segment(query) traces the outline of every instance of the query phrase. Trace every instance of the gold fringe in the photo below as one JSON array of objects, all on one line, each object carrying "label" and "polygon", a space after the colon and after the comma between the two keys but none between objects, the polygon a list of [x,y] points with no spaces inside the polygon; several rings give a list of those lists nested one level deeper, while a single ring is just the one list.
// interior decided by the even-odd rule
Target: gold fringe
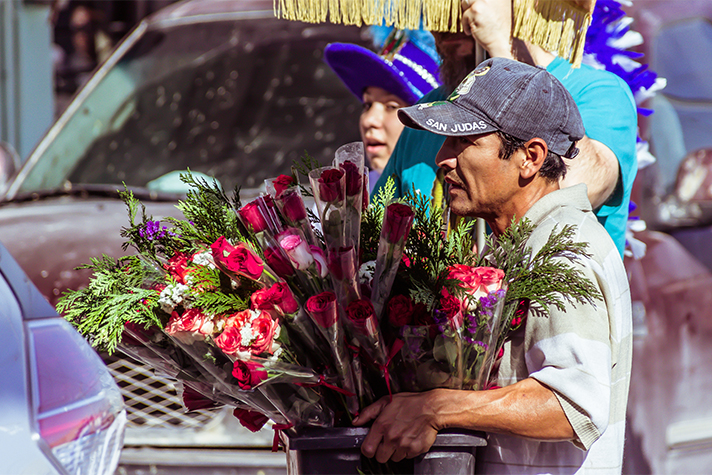
[{"label": "gold fringe", "polygon": [[428,31],[461,31],[460,22],[461,15],[460,0],[274,0],[273,5],[275,16],[280,18],[311,23],[318,23],[327,21],[349,25],[380,25],[393,26],[398,29],[418,29],[422,26]]},{"label": "gold fringe", "polygon": [[580,66],[583,54],[586,32],[591,22],[593,7],[595,0],[589,0],[585,2],[566,0],[514,0],[513,8],[514,14],[513,36],[541,47],[548,51],[556,51],[558,55],[570,61],[575,69]]}]

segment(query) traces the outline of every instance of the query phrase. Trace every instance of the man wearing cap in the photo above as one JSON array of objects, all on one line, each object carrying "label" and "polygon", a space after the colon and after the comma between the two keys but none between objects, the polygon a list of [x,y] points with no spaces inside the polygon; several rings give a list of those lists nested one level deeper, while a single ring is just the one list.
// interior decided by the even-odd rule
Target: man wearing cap
[{"label": "man wearing cap", "polygon": [[576,227],[575,239],[587,243],[590,257],[566,264],[579,269],[600,291],[604,298],[594,304],[567,305],[563,312],[552,306],[547,317],[529,314],[524,325],[507,340],[497,375],[497,389],[478,391],[437,389],[421,393],[402,393],[383,399],[366,408],[354,422],[357,426],[375,420],[362,446],[362,453],[381,462],[414,457],[429,450],[438,431],[447,428],[482,430],[488,433],[488,444],[478,456],[478,473],[621,473],[626,411],[631,364],[632,334],[630,298],[625,269],[613,241],[594,216],[584,184],[561,188],[558,180],[567,170],[561,157],[576,157],[575,143],[585,135],[583,124],[574,100],[559,81],[543,69],[504,58],[493,58],[482,63],[462,82],[448,99],[401,109],[399,116],[406,126],[427,130],[446,138],[435,160],[450,185],[451,209],[458,215],[484,218],[496,236],[502,233],[514,219],[526,218],[536,226],[526,245],[536,254],[554,230],[568,224]]},{"label": "man wearing cap", "polygon": [[[580,160],[571,163],[569,172],[562,182],[562,187],[582,182],[587,184],[590,201],[599,220],[612,236],[622,257],[624,249],[630,196],[637,169],[636,147],[637,119],[635,102],[627,84],[615,74],[584,65],[574,70],[564,58],[555,56],[539,47],[525,44],[511,37],[512,0],[463,0],[462,33],[434,33],[436,44],[442,58],[441,74],[444,85],[425,96],[420,102],[429,102],[446,98],[454,88],[476,64],[474,50],[476,41],[493,57],[516,59],[529,64],[543,66],[564,84],[574,98],[586,127],[586,136],[579,142]],[[380,179],[374,189],[375,193],[384,185],[389,176],[395,176],[397,197],[413,187],[420,192],[431,195],[437,170],[432,160],[442,144],[442,138],[429,132],[406,129],[402,134]]]}]

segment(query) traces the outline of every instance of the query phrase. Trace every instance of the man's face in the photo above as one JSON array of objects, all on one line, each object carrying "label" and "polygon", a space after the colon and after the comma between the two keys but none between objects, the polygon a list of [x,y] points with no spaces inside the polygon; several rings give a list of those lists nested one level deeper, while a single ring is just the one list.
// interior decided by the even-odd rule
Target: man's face
[{"label": "man's face", "polygon": [[462,216],[481,217],[488,221],[503,214],[505,208],[518,189],[519,173],[514,157],[508,160],[499,159],[501,141],[499,137],[493,133],[460,137],[447,137],[436,158],[436,163],[444,172],[445,180],[450,186],[450,208],[456,214]]},{"label": "man's face", "polygon": [[477,65],[475,53],[476,47],[474,39],[470,36],[463,33],[453,33],[433,32],[437,51],[443,60],[440,69],[441,80],[450,90],[454,90],[470,71],[472,71]]}]

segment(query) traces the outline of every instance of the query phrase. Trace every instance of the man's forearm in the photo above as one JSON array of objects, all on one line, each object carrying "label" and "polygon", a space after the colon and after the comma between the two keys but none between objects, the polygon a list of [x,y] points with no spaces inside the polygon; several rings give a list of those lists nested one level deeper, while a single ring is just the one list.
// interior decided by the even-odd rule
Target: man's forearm
[{"label": "man's forearm", "polygon": [[434,390],[429,398],[436,418],[435,424],[438,430],[446,428],[460,428],[512,435],[541,440],[571,440],[575,438],[575,433],[553,391],[532,378],[528,378],[513,385],[498,389],[482,391],[462,391],[442,389]]},{"label": "man's forearm", "polygon": [[568,167],[566,175],[560,182],[561,187],[571,186],[580,183],[586,183],[588,190],[588,196],[594,210],[603,205],[613,193],[617,184],[620,172],[618,160],[613,152],[606,145],[584,136],[577,144],[579,155],[572,159],[563,159]]}]

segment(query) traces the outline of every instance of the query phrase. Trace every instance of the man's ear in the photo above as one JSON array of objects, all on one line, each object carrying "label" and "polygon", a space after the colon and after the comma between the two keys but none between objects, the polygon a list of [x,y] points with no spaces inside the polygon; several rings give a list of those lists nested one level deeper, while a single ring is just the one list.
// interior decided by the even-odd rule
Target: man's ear
[{"label": "man's ear", "polygon": [[523,151],[524,153],[523,160],[520,167],[520,176],[525,179],[529,179],[535,176],[536,174],[542,166],[548,153],[548,147],[545,141],[540,138],[533,138],[524,144]]}]

